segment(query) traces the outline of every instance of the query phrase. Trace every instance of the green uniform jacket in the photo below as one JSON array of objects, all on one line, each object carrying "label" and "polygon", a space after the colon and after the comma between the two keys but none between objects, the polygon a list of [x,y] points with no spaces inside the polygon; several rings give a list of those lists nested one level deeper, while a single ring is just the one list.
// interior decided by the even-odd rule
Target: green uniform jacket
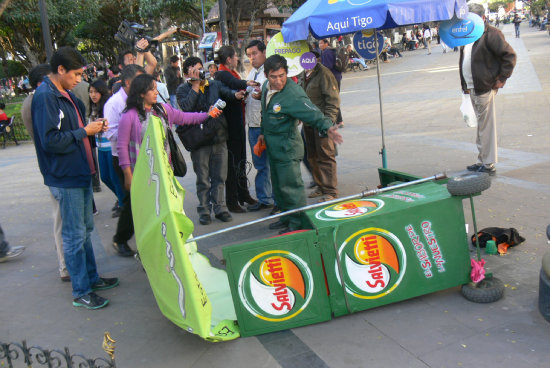
[{"label": "green uniform jacket", "polygon": [[279,92],[273,95],[266,107],[266,97],[269,81],[265,82],[262,89],[262,118],[261,131],[265,138],[268,154],[271,160],[277,161],[302,160],[304,155],[304,151],[302,139],[297,128],[300,120],[307,123],[310,126],[319,130],[322,135],[326,135],[327,129],[331,127],[333,123],[330,118],[326,117],[311,101],[307,96],[304,90],[289,78],[284,88]]}]

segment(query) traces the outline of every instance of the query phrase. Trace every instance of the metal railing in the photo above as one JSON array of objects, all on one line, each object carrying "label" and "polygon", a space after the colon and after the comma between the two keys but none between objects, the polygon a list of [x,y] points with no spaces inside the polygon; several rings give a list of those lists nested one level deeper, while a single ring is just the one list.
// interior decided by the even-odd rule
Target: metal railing
[{"label": "metal railing", "polygon": [[50,350],[34,345],[29,347],[24,339],[21,343],[5,343],[0,341],[0,367],[14,368],[12,367],[23,365],[17,361],[24,362],[26,367],[39,367],[60,368],[64,367],[71,368],[116,368],[114,357],[114,347],[111,354],[107,349],[110,359],[102,358],[89,359],[79,354],[71,354],[67,347],[62,350]]}]

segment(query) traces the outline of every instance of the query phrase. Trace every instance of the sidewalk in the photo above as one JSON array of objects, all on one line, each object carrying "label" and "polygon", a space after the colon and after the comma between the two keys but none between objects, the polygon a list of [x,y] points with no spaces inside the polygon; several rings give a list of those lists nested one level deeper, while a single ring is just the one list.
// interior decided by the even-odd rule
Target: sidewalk
[{"label": "sidewalk", "polygon": [[[515,227],[527,240],[504,256],[486,256],[488,269],[506,284],[505,298],[493,304],[475,304],[464,299],[456,288],[301,328],[216,344],[206,342],[176,327],[160,313],[142,268],[135,260],[116,256],[110,244],[117,222],[110,216],[115,196],[105,188],[94,196],[100,213],[95,219],[94,250],[101,275],[120,277],[120,286],[100,293],[112,301],[107,308],[94,312],[71,306],[70,285],[59,280],[53,237],[49,193],[43,184],[32,145],[10,146],[0,152],[0,221],[10,244],[27,246],[25,253],[15,261],[0,264],[0,311],[0,341],[17,342],[26,339],[29,344],[49,349],[68,349],[91,358],[106,356],[101,347],[104,330],[109,332],[116,341],[116,359],[118,367],[331,367],[335,368],[376,367],[549,367],[550,324],[541,317],[537,309],[538,279],[542,254],[549,249],[544,233],[549,220],[548,209],[550,198],[550,162],[548,117],[550,113],[549,35],[522,24],[522,37],[516,40],[511,24],[500,27],[518,54],[518,63],[513,76],[497,97],[500,161],[491,188],[475,199],[478,227]],[[443,53],[440,45],[434,45],[431,56],[423,50],[402,53],[404,57],[381,65],[385,135],[389,168],[427,177],[446,170],[449,174],[460,172],[476,160],[475,130],[465,126],[459,111],[461,101],[458,71],[458,53]],[[342,104],[345,128],[341,129],[345,143],[339,148],[338,171],[341,196],[352,195],[378,184],[377,168],[381,166],[381,135],[376,70],[372,67],[369,71],[345,74],[342,85]],[[200,242],[200,250],[218,265],[223,246],[263,236],[267,230],[267,223]],[[185,211],[196,225],[195,236],[225,227],[217,220],[208,226],[198,225],[195,174],[191,170],[181,182],[186,191]],[[257,219],[258,213],[234,214],[234,224]],[[469,205],[465,200],[464,207],[471,234],[473,229]],[[253,170],[248,177],[253,182]]]}]

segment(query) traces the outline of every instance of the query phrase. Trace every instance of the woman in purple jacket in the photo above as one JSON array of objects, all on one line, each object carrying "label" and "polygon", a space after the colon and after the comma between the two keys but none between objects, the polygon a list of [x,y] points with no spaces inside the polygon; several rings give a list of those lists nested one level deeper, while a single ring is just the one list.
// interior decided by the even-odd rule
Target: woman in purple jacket
[{"label": "woman in purple jacket", "polygon": [[[209,113],[196,113],[184,112],[174,109],[168,104],[157,104],[157,97],[158,93],[154,78],[148,74],[143,74],[138,76],[133,80],[129,91],[126,108],[119,121],[117,149],[119,157],[119,164],[124,174],[124,183],[126,190],[130,190],[133,173],[142,140],[146,131],[149,120],[151,114],[160,118],[163,124],[165,131],[172,128],[173,124],[183,125],[198,124],[207,119]],[[170,153],[167,141],[165,141],[165,148],[169,158]]]}]

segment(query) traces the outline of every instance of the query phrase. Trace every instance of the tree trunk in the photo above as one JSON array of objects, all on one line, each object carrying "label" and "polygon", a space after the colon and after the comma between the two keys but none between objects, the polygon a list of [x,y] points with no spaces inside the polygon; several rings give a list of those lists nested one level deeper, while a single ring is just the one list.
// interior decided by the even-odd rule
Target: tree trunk
[{"label": "tree trunk", "polygon": [[244,56],[246,47],[248,45],[250,37],[254,29],[254,26],[256,15],[259,10],[260,9],[255,9],[251,12],[250,17],[250,22],[247,31],[243,40],[242,47],[238,49],[238,54],[240,59],[242,60]]}]

